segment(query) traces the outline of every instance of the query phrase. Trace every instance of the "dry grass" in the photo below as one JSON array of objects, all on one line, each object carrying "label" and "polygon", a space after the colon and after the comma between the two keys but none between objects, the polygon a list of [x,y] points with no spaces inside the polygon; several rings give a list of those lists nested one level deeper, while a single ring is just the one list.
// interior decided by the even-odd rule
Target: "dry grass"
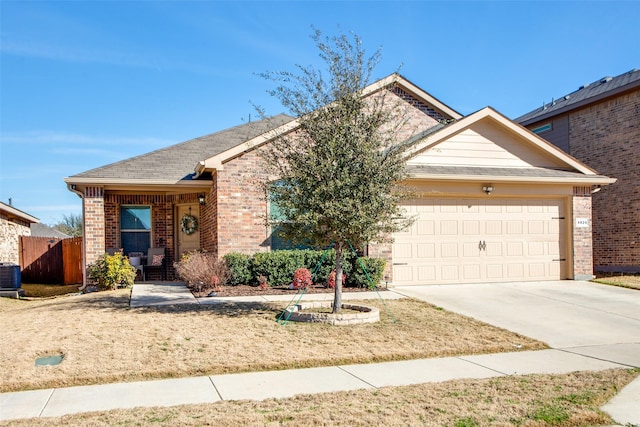
[{"label": "dry grass", "polygon": [[80,286],[79,284],[71,285],[61,285],[39,284],[22,284],[21,286],[25,293],[25,297],[30,298],[46,298],[77,293]]},{"label": "dry grass", "polygon": [[[388,301],[387,305],[397,320],[393,322],[379,301],[368,301],[381,309],[381,323],[340,327],[318,324],[289,323],[283,326],[274,321],[285,304],[223,304],[210,306],[182,305],[137,309],[129,309],[129,289],[32,301],[0,299],[0,323],[11,326],[0,328],[0,358],[3,362],[3,375],[0,392],[40,388],[264,370],[268,370],[495,352],[546,348],[543,343],[413,300]],[[34,361],[38,357],[63,353],[64,361],[58,366],[36,367]]]},{"label": "dry grass", "polygon": [[294,398],[262,401],[226,401],[204,405],[190,405],[166,408],[142,408],[73,415],[55,418],[21,420],[6,424],[16,426],[48,426],[52,425],[91,426],[131,425],[140,426],[172,425],[189,426],[297,426],[301,425],[332,426],[391,426],[410,425],[463,427],[468,426],[591,426],[613,424],[612,420],[598,409],[618,391],[633,379],[640,371],[615,369],[601,372],[581,372],[564,375],[533,375],[474,380],[459,380],[436,384],[430,383],[419,385],[300,396]]},{"label": "dry grass", "polygon": [[598,273],[596,278],[591,281],[604,284],[617,286],[640,290],[640,275],[633,275],[615,274],[611,273],[607,274],[602,274]]}]

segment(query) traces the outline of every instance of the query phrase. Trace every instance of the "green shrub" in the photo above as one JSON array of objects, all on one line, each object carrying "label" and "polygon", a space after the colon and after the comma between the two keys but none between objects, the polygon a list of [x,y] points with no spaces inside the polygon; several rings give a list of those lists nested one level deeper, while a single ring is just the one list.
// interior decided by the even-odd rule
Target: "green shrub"
[{"label": "green shrub", "polygon": [[256,281],[258,276],[264,276],[271,286],[284,286],[291,283],[295,272],[298,268],[306,267],[304,250],[279,250],[275,251],[257,253],[253,256],[251,266],[252,270],[253,280]]},{"label": "green shrub", "polygon": [[[386,263],[384,259],[378,258],[361,257],[359,258],[354,257],[350,260],[353,264],[353,273],[347,276],[347,286],[358,287],[365,287],[372,288],[379,285],[382,280]],[[367,273],[369,277],[373,283],[369,282],[367,275]],[[364,269],[366,269],[366,275]]]},{"label": "green shrub", "polygon": [[[334,249],[328,251],[322,250],[307,250],[305,254],[305,258],[307,266],[312,272],[317,272],[314,276],[314,283],[319,284],[326,284],[330,274],[335,270],[335,264],[336,258]],[[352,273],[351,254],[343,252],[343,272],[347,277]],[[318,266],[321,259],[322,263]]]},{"label": "green shrub", "polygon": [[251,283],[252,276],[251,267],[251,257],[252,256],[240,253],[235,252],[227,254],[223,257],[229,270],[229,277],[228,284],[233,286]]},{"label": "green shrub", "polygon": [[112,290],[121,287],[129,287],[133,285],[136,274],[136,268],[131,266],[127,257],[123,256],[121,252],[117,252],[113,255],[105,254],[101,256],[92,264],[88,266],[88,278],[92,284],[96,285],[100,290]]}]

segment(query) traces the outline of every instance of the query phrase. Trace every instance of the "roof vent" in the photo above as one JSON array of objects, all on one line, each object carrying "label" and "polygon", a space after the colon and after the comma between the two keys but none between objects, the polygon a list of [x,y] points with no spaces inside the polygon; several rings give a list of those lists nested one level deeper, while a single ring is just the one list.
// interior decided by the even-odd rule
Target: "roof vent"
[{"label": "roof vent", "polygon": [[586,84],[585,84],[579,87],[579,90],[589,87],[591,85],[588,83]]},{"label": "roof vent", "polygon": [[570,95],[567,95],[562,99],[566,100],[570,99]]},{"label": "roof vent", "polygon": [[613,78],[609,76],[607,76],[603,78],[600,81],[600,83],[606,83],[612,80]]}]

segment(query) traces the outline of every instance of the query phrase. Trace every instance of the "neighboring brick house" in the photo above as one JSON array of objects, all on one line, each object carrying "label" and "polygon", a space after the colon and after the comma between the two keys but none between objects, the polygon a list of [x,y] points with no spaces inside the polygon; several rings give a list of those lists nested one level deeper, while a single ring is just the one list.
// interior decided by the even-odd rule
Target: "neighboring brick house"
[{"label": "neighboring brick house", "polygon": [[615,77],[606,77],[578,89],[520,117],[515,120],[599,172],[618,179],[616,183],[604,188],[593,196],[593,232],[594,270],[602,272],[640,272],[640,70],[635,69]]},{"label": "neighboring brick house", "polygon": [[34,223],[39,223],[38,219],[24,212],[17,209],[11,205],[0,202],[0,262],[5,263],[19,264],[19,236],[30,236],[31,232],[30,225]]},{"label": "neighboring brick house", "polygon": [[[465,117],[399,75],[393,74],[367,87],[363,97],[385,95],[396,100],[407,121],[398,139],[413,142],[413,152],[407,163],[411,176],[407,183],[416,189],[419,197],[403,207],[417,219],[411,229],[395,234],[393,244],[369,244],[369,255],[382,256],[387,260],[389,278],[399,284],[486,282],[591,278],[591,191],[594,186],[608,184],[615,181],[596,172],[492,109],[487,108]],[[150,247],[164,247],[170,266],[185,250],[204,249],[220,256],[233,251],[251,253],[274,250],[272,231],[263,223],[271,208],[259,183],[270,179],[258,154],[276,135],[297,131],[299,121],[285,114],[245,124],[65,178],[69,189],[83,198],[85,262],[90,263],[107,250],[122,247],[125,253],[143,251]],[[198,219],[198,226],[194,228],[192,218]]]}]

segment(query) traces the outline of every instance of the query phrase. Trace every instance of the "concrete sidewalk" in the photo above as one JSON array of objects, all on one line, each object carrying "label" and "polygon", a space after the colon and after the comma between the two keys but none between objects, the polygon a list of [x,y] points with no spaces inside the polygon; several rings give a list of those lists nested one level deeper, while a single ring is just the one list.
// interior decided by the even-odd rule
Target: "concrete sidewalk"
[{"label": "concrete sidewalk", "polygon": [[[573,344],[546,350],[440,358],[279,371],[257,372],[188,378],[39,390],[0,394],[0,421],[23,418],[60,416],[67,414],[139,407],[173,406],[187,404],[210,403],[225,400],[284,398],[299,394],[319,393],[447,381],[456,379],[497,377],[506,375],[559,374],[584,370],[595,371],[616,368],[640,367],[638,342],[629,339],[634,337],[636,314],[629,306],[640,294],[626,294],[619,300],[624,314],[614,318],[632,333],[619,342],[590,341],[588,330],[580,330],[586,337],[581,348],[569,335],[555,344]],[[531,286],[514,287],[501,285],[499,291],[485,284],[478,289],[466,287],[452,288],[423,287],[399,288],[378,293],[372,292],[343,293],[343,299],[399,299],[409,295],[517,332],[526,329],[530,337],[544,340],[554,332],[543,324],[550,320],[537,318],[540,313],[534,313],[529,322],[517,307],[519,303],[531,305],[533,295],[557,301],[564,299],[556,295],[553,299]],[[132,291],[131,307],[177,304],[213,304],[230,301],[247,302],[292,301],[292,295],[221,298],[216,297],[196,299],[182,283],[135,284]],[[640,377],[626,387],[603,408],[619,425],[640,424]],[[547,308],[546,317],[563,311],[571,316],[594,316],[591,312],[565,310],[561,305]],[[470,304],[454,307],[447,306],[461,303],[465,296],[474,301],[474,292],[483,293],[486,299],[475,308]],[[620,293],[613,290],[614,297],[609,298],[588,286],[582,289],[612,304]],[[302,300],[323,300],[332,298],[332,294],[307,294]],[[504,309],[504,294],[509,301],[508,314],[492,305],[492,298]],[[560,301],[575,307],[590,307],[585,303]],[[591,310],[604,312],[595,301],[591,303]],[[565,291],[574,287],[564,282],[558,285]],[[512,329],[508,323],[508,316],[515,316]],[[564,319],[574,325],[579,317]],[[491,290],[502,297],[491,296]],[[620,312],[615,307],[610,312]],[[539,321],[541,328],[534,328]]]},{"label": "concrete sidewalk", "polygon": [[51,417],[77,413],[141,407],[173,406],[187,404],[211,403],[223,400],[261,400],[269,398],[285,398],[300,394],[309,394],[446,381],[455,379],[496,377],[508,375],[543,374],[559,374],[582,370],[600,370],[625,367],[622,365],[557,350],[548,350],[415,360],[370,364],[363,364],[303,369],[208,376],[188,378],[39,390],[0,394],[0,421],[36,417]]}]

